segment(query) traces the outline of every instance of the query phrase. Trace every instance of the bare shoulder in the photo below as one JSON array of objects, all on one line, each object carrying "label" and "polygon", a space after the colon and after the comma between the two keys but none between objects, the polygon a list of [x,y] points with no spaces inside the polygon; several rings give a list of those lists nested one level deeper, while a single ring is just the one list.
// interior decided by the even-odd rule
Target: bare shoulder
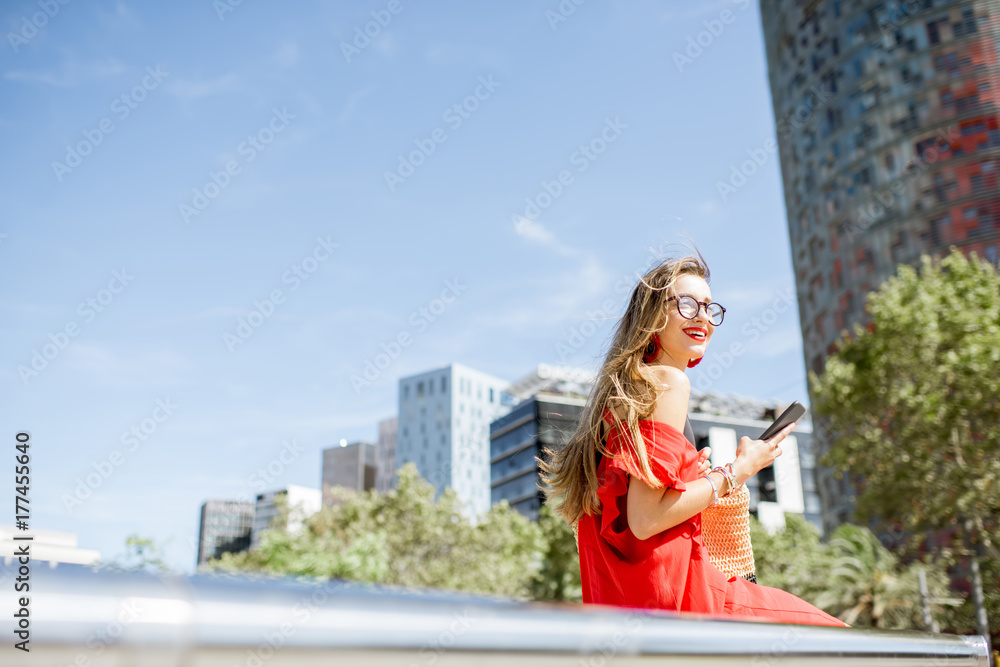
[{"label": "bare shoulder", "polygon": [[687,416],[690,393],[690,380],[682,370],[667,366],[659,366],[655,372],[662,382],[658,391],[652,418],[657,421],[664,422],[682,432],[684,428]]}]

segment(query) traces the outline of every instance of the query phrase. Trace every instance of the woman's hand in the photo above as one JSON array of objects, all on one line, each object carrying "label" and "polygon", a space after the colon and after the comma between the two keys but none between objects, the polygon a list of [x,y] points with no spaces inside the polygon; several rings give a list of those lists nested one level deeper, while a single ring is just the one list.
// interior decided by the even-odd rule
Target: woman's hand
[{"label": "woman's hand", "polygon": [[711,447],[706,447],[699,451],[699,466],[698,473],[699,477],[710,471],[711,465],[709,459],[711,452]]},{"label": "woman's hand", "polygon": [[768,441],[754,440],[746,436],[741,438],[738,444],[736,458],[733,465],[737,485],[744,483],[751,477],[764,468],[771,464],[782,452],[779,444],[795,429],[795,423],[788,425]]}]

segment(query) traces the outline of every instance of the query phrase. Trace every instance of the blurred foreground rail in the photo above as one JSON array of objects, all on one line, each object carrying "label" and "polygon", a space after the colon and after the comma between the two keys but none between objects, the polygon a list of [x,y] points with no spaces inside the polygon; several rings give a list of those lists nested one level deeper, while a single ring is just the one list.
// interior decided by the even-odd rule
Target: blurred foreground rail
[{"label": "blurred foreground rail", "polygon": [[337,581],[314,583],[294,579],[220,575],[161,576],[93,570],[86,566],[33,564],[31,572],[29,654],[13,648],[17,638],[9,629],[17,603],[14,590],[15,564],[0,565],[0,612],[5,620],[0,664],[54,667],[232,666],[453,665],[649,665],[661,658],[673,665],[800,665],[989,666],[984,638],[718,620],[648,610],[522,602],[479,596],[378,587]]}]

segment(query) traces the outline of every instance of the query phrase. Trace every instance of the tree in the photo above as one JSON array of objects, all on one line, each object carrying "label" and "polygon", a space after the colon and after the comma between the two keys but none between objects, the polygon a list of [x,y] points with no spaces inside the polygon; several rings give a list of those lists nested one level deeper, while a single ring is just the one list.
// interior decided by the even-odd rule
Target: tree
[{"label": "tree", "polygon": [[897,556],[883,546],[869,528],[848,524],[839,527],[825,544],[821,542],[819,530],[799,515],[786,514],[786,529],[770,534],[755,518],[750,521],[758,583],[785,590],[844,620],[853,627],[866,627],[929,630],[923,622],[918,571],[924,570],[934,605],[934,618],[943,619],[946,615],[939,605],[947,593],[947,577],[942,569],[919,563],[904,568]]},{"label": "tree", "polygon": [[845,523],[835,531],[829,542],[831,568],[826,579],[826,590],[815,599],[818,607],[840,609],[838,614],[848,625],[889,629],[916,629],[931,630],[924,625],[920,593],[919,572],[924,570],[931,598],[937,601],[943,599],[947,590],[947,579],[942,570],[917,563],[901,569],[899,558],[885,547],[869,529]]},{"label": "tree", "polygon": [[826,576],[831,566],[828,550],[820,541],[820,531],[803,517],[795,514],[785,514],[785,529],[770,534],[755,517],[751,517],[751,536],[758,583],[787,591],[812,603],[827,587]]},{"label": "tree", "polygon": [[435,500],[435,488],[420,476],[412,462],[398,470],[398,487],[386,493],[334,490],[336,504],[325,507],[305,521],[303,531],[293,535],[280,527],[263,532],[259,548],[235,554],[225,554],[208,566],[228,571],[252,571],[340,578],[356,581],[445,589],[528,598],[544,547],[542,533],[539,527],[501,501],[473,524],[463,514],[458,495],[449,487]]},{"label": "tree", "polygon": [[[848,471],[859,489],[855,511],[862,520],[897,524],[920,542],[930,533],[947,529],[956,541],[949,545],[939,537],[931,541],[931,547],[942,552],[951,547],[977,564],[984,556],[995,562],[1000,556],[996,543],[1000,514],[1000,348],[1000,276],[992,265],[971,253],[968,258],[952,246],[951,253],[939,261],[924,254],[919,270],[906,264],[867,299],[872,321],[868,329],[855,325],[853,334],[844,335],[827,361],[821,378],[810,371],[815,413],[829,421],[833,443],[823,462],[836,468],[839,475]],[[973,581],[973,591],[982,590],[981,581]]]},{"label": "tree", "polygon": [[538,526],[542,532],[544,547],[539,570],[531,581],[531,595],[534,600],[582,602],[582,589],[579,554],[575,536],[572,528],[564,521],[553,513],[549,504],[543,504],[539,513]]},{"label": "tree", "polygon": [[153,539],[141,537],[137,534],[130,534],[126,539],[126,549],[124,555],[109,561],[100,561],[97,568],[121,571],[138,572],[147,572],[157,574],[172,572],[163,559],[163,549],[155,543]]}]

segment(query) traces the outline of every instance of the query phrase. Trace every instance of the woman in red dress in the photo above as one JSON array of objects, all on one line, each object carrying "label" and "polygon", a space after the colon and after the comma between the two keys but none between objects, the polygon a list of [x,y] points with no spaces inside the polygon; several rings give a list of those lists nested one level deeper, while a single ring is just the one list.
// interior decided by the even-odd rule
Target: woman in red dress
[{"label": "woman in red dress", "polygon": [[647,273],[634,289],[586,407],[580,427],[564,449],[546,452],[548,461],[539,459],[548,498],[556,512],[577,530],[584,603],[661,609],[776,622],[847,627],[845,623],[790,593],[736,577],[729,578],[711,563],[701,533],[701,511],[768,465],[781,453],[780,442],[793,430],[792,424],[768,442],[742,437],[729,473],[709,472],[708,447],[699,452],[684,434],[690,389],[685,370],[699,362],[726,311],[711,300],[709,269],[700,254],[668,259]]}]

